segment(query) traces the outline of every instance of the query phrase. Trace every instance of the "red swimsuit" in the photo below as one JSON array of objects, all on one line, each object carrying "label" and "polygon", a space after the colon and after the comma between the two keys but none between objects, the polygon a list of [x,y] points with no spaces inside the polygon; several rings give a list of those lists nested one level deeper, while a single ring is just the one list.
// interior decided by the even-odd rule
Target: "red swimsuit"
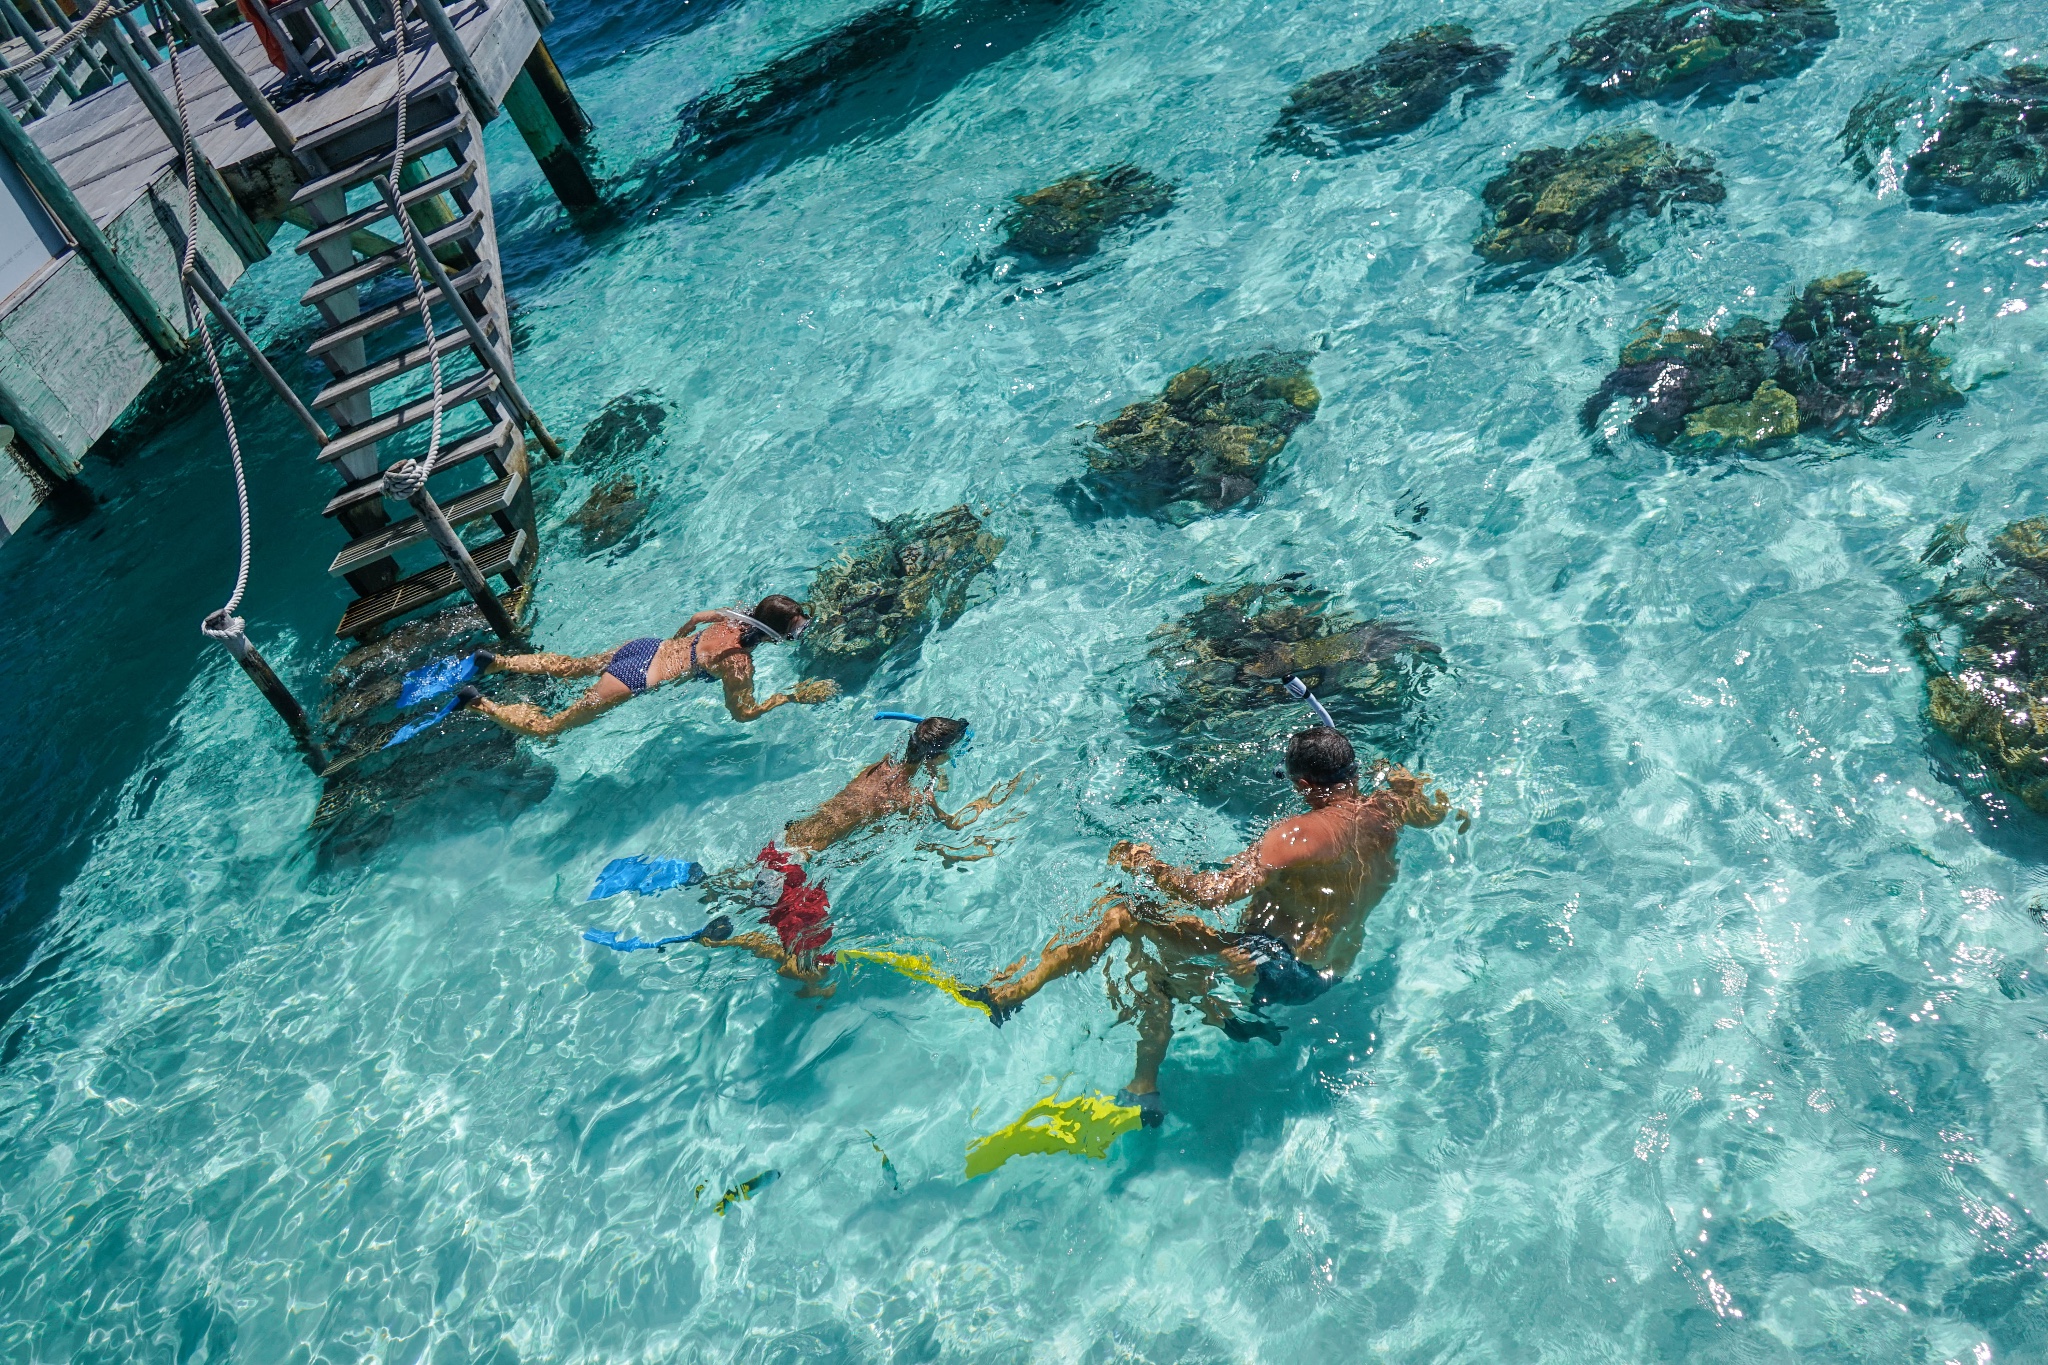
[{"label": "red swimsuit", "polygon": [[[762,919],[775,929],[785,949],[792,953],[814,952],[828,943],[832,935],[827,894],[822,886],[808,883],[804,869],[784,854],[772,842],[757,855],[757,862],[766,873],[781,877],[781,887],[778,897]],[[836,955],[827,953],[816,958],[821,965],[833,965]]]}]

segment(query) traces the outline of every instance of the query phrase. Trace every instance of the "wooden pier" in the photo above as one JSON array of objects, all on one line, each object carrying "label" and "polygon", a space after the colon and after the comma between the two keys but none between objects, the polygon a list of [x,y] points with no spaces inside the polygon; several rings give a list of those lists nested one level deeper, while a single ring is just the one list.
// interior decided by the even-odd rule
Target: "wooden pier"
[{"label": "wooden pier", "polygon": [[[526,437],[551,441],[517,386],[480,129],[502,111],[511,114],[559,195],[575,209],[597,203],[577,146],[588,126],[539,37],[551,17],[541,0],[409,0],[402,71],[386,5],[360,0],[330,9],[314,0],[254,1],[270,40],[245,21],[217,32],[189,0],[167,0],[146,29],[124,14],[72,48],[73,79],[7,86],[25,130],[0,117],[0,174],[24,223],[10,226],[0,194],[0,248],[27,244],[1,265],[0,417],[14,432],[0,467],[0,536],[44,495],[77,475],[85,450],[189,343],[180,283],[186,197],[164,46],[179,38],[186,113],[200,154],[202,213],[195,286],[201,297],[223,295],[287,221],[306,231],[295,246],[323,276],[303,297],[321,328],[308,347],[332,378],[309,402],[324,423],[275,383],[306,425],[307,466],[336,482],[325,512],[338,528],[332,571],[355,591],[336,632],[353,638],[465,590],[504,632],[512,615],[500,601],[528,581],[537,554]],[[441,364],[445,438],[426,488],[386,487],[384,472],[424,450],[433,412],[429,375],[432,359]],[[435,338],[429,345],[402,243],[412,234],[432,304]],[[397,202],[389,194],[401,80],[407,106],[407,146]],[[27,24],[11,0],[0,0],[0,27]]]}]

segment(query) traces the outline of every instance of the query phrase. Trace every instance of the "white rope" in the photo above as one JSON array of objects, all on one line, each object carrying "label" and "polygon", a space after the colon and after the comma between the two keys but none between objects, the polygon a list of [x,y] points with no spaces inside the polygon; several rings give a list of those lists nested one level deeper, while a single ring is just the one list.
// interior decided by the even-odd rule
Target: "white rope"
[{"label": "white rope", "polygon": [[[56,60],[86,36],[89,29],[112,15],[129,13],[143,5],[146,0],[131,0],[123,5],[114,0],[99,1],[54,43],[22,61],[0,69],[0,79],[12,78]],[[26,14],[17,11],[28,31],[33,31],[33,23]]]},{"label": "white rope", "polygon": [[180,268],[180,284],[189,324],[196,324],[227,436],[238,500],[240,539],[239,566],[233,590],[226,604],[202,620],[202,633],[234,648],[245,632],[245,622],[234,614],[246,593],[251,561],[251,528],[246,477],[236,422],[204,308],[196,303],[190,280],[196,267],[199,234],[198,180],[185,91],[182,82],[176,43],[172,44],[169,58],[180,130],[180,148],[186,185],[186,241]]},{"label": "white rope", "polygon": [[412,279],[427,348],[432,380],[432,406],[430,439],[424,461],[402,460],[384,472],[383,489],[387,496],[406,501],[423,489],[439,457],[444,417],[443,379],[429,297],[421,271],[412,227],[407,219],[401,183],[407,137],[408,102],[407,39],[402,0],[391,0],[396,68],[399,82],[396,104],[396,138],[388,184],[400,240]]}]

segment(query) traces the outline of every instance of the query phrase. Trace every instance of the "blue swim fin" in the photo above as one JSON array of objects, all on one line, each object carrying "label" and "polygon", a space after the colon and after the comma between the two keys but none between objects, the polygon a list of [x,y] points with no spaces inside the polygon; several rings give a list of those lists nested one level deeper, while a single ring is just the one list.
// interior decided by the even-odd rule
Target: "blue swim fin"
[{"label": "blue swim fin", "polygon": [[387,749],[412,738],[438,724],[456,709],[459,699],[451,696],[440,708],[428,715],[409,722],[401,727],[380,747]]},{"label": "blue swim fin", "polygon": [[476,677],[478,670],[476,655],[472,653],[438,660],[415,669],[405,675],[397,705],[403,709],[445,694]]},{"label": "blue swim fin", "polygon": [[720,915],[709,922],[702,928],[691,933],[666,937],[651,941],[642,939],[636,936],[623,938],[615,931],[596,928],[585,929],[582,936],[586,940],[622,952],[631,952],[647,949],[664,950],[668,945],[692,942],[707,938],[715,942],[730,938],[735,926],[728,916]]},{"label": "blue swim fin", "polygon": [[707,879],[705,869],[695,861],[673,858],[654,858],[644,854],[613,859],[599,874],[586,900],[604,899],[630,890],[642,895],[657,895],[666,890],[695,884]]}]

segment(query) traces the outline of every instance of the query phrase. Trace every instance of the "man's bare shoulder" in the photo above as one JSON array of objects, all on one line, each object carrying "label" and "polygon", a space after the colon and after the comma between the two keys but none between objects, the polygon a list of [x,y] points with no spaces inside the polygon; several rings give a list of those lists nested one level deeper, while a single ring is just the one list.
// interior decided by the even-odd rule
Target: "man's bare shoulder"
[{"label": "man's bare shoulder", "polygon": [[1254,847],[1261,863],[1273,869],[1330,860],[1341,852],[1343,842],[1340,824],[1327,818],[1326,812],[1313,811],[1283,820],[1270,827]]}]

